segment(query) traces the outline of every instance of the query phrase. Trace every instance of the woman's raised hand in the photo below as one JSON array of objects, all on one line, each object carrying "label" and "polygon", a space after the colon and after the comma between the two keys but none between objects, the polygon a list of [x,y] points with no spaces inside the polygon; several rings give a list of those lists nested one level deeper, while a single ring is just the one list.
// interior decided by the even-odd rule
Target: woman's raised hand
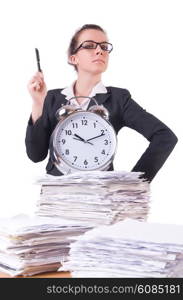
[{"label": "woman's raised hand", "polygon": [[46,82],[45,84],[43,73],[41,72],[36,72],[35,74],[28,83],[27,87],[30,94],[33,100],[32,111],[32,117],[33,123],[42,115],[42,111],[45,97],[46,97],[47,91]]},{"label": "woman's raised hand", "polygon": [[43,103],[46,95],[47,93],[47,89],[46,85],[44,81],[44,76],[42,72],[36,72],[35,74],[28,83],[28,90],[34,102],[38,104],[38,105]]}]

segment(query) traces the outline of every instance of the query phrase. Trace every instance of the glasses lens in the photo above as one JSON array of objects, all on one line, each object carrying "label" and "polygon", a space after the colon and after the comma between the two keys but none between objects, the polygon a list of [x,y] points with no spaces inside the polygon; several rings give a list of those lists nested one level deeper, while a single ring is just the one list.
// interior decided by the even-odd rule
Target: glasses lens
[{"label": "glasses lens", "polygon": [[95,49],[96,47],[96,43],[91,41],[85,41],[84,43],[83,41],[82,47],[86,49]]},{"label": "glasses lens", "polygon": [[80,47],[81,47],[85,49],[96,49],[99,44],[101,48],[104,51],[106,51],[110,53],[111,52],[113,48],[112,44],[108,43],[109,42],[97,43],[93,41],[86,41],[82,43]]},{"label": "glasses lens", "polygon": [[107,43],[101,43],[100,46],[101,44],[101,49],[105,51],[111,52],[113,48],[112,45],[113,44]]}]

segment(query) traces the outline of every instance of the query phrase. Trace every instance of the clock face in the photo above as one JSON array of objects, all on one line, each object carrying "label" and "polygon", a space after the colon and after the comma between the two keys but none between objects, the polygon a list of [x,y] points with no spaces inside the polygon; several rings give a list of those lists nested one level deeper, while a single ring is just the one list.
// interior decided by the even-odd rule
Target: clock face
[{"label": "clock face", "polygon": [[95,113],[91,112],[85,112],[80,111],[73,114],[67,117],[64,121],[60,121],[57,126],[54,136],[53,142],[53,146],[55,149],[58,156],[68,165],[73,169],[82,170],[93,170],[102,169],[112,161],[113,159],[116,147],[116,135],[114,130],[110,124],[104,119],[100,116]]}]

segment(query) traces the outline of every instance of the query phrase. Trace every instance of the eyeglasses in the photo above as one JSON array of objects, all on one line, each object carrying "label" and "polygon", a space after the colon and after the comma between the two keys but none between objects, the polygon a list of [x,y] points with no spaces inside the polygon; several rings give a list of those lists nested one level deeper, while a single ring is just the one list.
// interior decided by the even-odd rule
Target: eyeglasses
[{"label": "eyeglasses", "polygon": [[79,49],[83,48],[84,49],[96,49],[99,44],[100,48],[104,51],[107,51],[109,54],[113,49],[113,45],[111,43],[105,42],[97,42],[90,40],[86,40],[88,41],[85,41],[79,45],[79,47],[74,50],[74,55]]}]

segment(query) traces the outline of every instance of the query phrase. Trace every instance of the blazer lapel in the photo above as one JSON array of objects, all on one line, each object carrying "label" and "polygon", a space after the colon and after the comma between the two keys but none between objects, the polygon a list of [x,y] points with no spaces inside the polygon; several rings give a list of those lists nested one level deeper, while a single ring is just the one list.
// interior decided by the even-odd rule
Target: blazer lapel
[{"label": "blazer lapel", "polygon": [[61,105],[65,105],[68,104],[68,100],[66,99],[66,95],[65,95],[61,93],[62,89],[60,92],[61,100]]},{"label": "blazer lapel", "polygon": [[[92,98],[95,98],[99,106],[100,105],[102,104],[110,97],[111,93],[108,87],[107,90],[109,92],[105,93],[97,94]],[[94,101],[90,101],[88,108],[94,105],[95,105]]]},{"label": "blazer lapel", "polygon": [[[111,96],[111,92],[109,87],[105,87],[107,88],[107,93],[100,93],[96,94],[93,98],[95,98],[99,106],[100,105],[102,104]],[[67,100],[65,95],[63,94],[61,94],[62,100],[62,105],[68,104],[68,100]],[[94,105],[95,105],[94,101],[90,101],[89,106],[88,104],[88,108]]]}]

